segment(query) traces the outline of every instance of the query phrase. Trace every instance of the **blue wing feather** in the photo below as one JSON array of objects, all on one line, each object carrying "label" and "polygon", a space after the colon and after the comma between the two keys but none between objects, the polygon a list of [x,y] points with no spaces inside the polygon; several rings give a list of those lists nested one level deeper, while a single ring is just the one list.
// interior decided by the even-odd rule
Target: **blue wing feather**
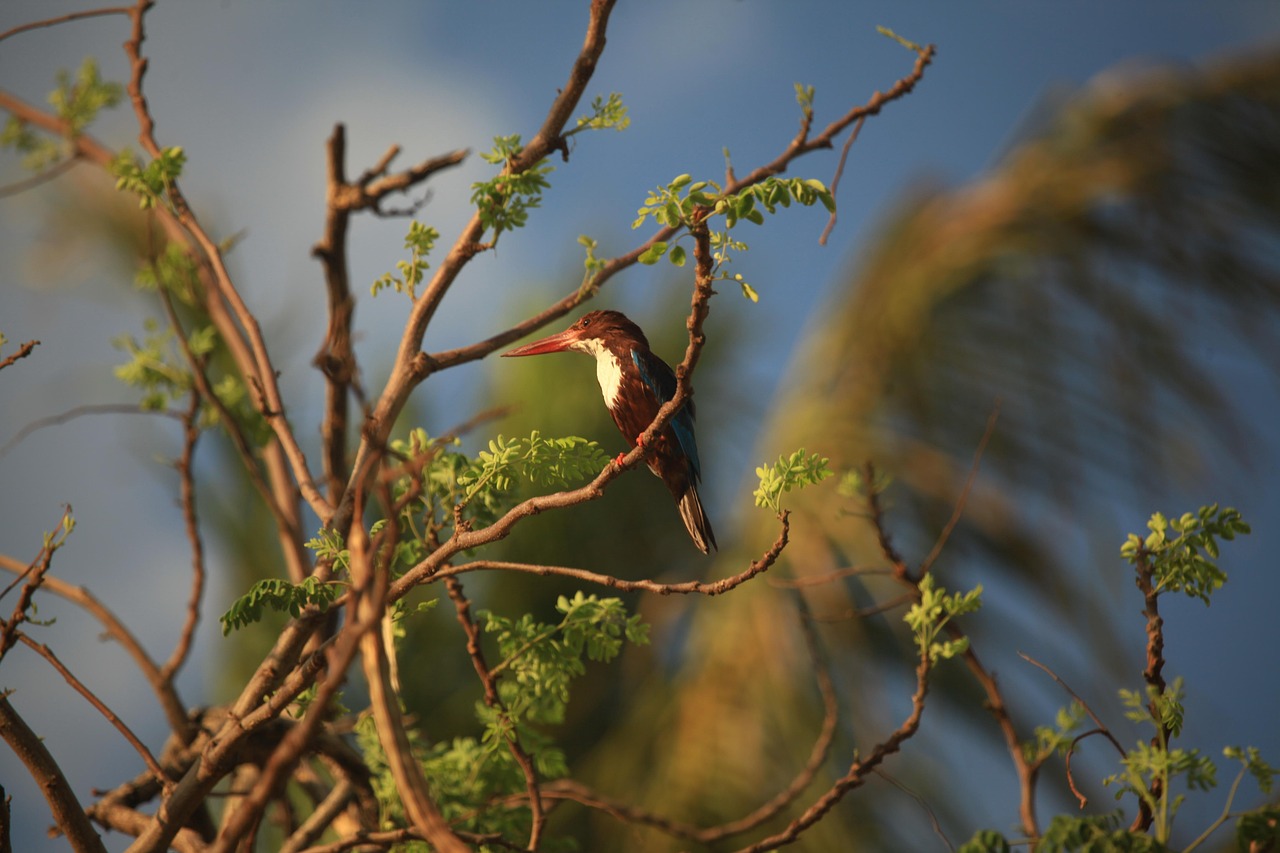
[{"label": "blue wing feather", "polygon": [[[675,374],[665,362],[655,356],[645,358],[640,351],[632,349],[631,356],[643,381],[661,404],[667,402],[675,395],[677,384]],[[694,407],[691,399],[671,418],[670,425],[684,454],[690,462],[691,471],[695,481],[700,480],[700,465],[694,432]]]}]

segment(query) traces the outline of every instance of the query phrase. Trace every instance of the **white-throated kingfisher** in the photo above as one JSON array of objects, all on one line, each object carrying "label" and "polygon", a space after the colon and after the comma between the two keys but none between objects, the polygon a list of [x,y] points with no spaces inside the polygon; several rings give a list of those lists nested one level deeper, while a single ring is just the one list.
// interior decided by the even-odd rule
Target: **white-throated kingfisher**
[{"label": "white-throated kingfisher", "polygon": [[[596,360],[596,371],[606,407],[625,439],[634,447],[661,407],[675,395],[677,382],[673,369],[651,351],[643,331],[619,311],[597,310],[588,313],[564,331],[504,353],[504,358],[573,350],[592,355]],[[649,469],[662,480],[675,499],[683,521],[696,546],[705,554],[717,545],[698,493],[701,472],[694,432],[695,409],[691,398],[677,411],[650,446],[647,461]]]}]

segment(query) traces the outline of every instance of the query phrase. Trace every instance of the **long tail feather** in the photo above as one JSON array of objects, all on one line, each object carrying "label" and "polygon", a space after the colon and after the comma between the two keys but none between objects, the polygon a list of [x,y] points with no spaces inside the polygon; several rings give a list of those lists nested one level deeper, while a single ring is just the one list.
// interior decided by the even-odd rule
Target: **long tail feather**
[{"label": "long tail feather", "polygon": [[678,506],[681,517],[695,545],[705,554],[718,547],[710,522],[703,509],[695,483],[690,482],[688,488],[678,502]]}]

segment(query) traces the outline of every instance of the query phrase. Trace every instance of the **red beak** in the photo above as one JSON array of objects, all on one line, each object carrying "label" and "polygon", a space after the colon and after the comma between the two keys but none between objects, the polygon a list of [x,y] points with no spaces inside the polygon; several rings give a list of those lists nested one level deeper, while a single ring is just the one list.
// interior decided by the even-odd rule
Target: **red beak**
[{"label": "red beak", "polygon": [[578,340],[574,328],[563,331],[546,337],[504,353],[502,357],[513,357],[534,355],[562,351],[568,348]]}]

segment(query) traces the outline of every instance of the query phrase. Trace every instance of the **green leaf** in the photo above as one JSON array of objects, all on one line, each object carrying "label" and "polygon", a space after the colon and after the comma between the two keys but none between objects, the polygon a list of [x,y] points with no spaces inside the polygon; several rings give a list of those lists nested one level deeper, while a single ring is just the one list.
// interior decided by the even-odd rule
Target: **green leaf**
[{"label": "green leaf", "polygon": [[908,40],[886,27],[877,25],[876,29],[878,33],[895,41],[913,52],[919,53],[923,50],[920,45],[914,42]]},{"label": "green leaf", "polygon": [[323,583],[314,577],[309,577],[296,586],[283,579],[272,578],[259,581],[243,596],[238,599],[220,619],[224,637],[235,630],[260,621],[265,608],[298,616],[305,607],[315,606],[324,611],[345,590],[345,584],[335,582]]},{"label": "green leaf", "polygon": [[1144,538],[1129,533],[1121,547],[1121,557],[1136,565],[1141,560],[1149,560],[1157,592],[1181,592],[1209,604],[1211,595],[1225,583],[1226,575],[1217,564],[1220,553],[1219,540],[1233,540],[1236,535],[1250,533],[1250,528],[1234,508],[1220,508],[1217,503],[1202,507],[1195,513],[1185,513],[1172,522],[1159,512],[1153,514],[1148,522],[1149,534]]},{"label": "green leaf", "polygon": [[637,259],[639,263],[647,265],[654,265],[666,253],[668,246],[667,242],[657,241],[646,250]]},{"label": "green leaf", "polygon": [[754,493],[756,506],[780,512],[782,495],[787,492],[820,482],[833,475],[828,466],[829,459],[816,454],[809,454],[802,448],[787,456],[782,456],[772,466],[766,465],[755,468],[760,482]]}]

